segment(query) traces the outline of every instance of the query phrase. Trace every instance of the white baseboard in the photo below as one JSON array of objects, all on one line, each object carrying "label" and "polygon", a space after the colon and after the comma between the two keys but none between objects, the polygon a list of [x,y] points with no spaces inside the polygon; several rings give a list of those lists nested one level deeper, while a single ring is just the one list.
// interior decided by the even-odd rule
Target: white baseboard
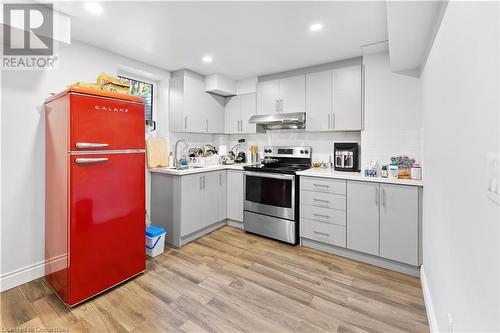
[{"label": "white baseboard", "polygon": [[241,222],[229,219],[227,219],[226,222],[227,225],[233,227],[241,229],[244,229],[243,223]]},{"label": "white baseboard", "polygon": [[45,276],[45,272],[56,271],[65,267],[67,258],[65,254],[52,259],[33,264],[4,274],[0,278],[0,292],[2,292],[39,278]]},{"label": "white baseboard", "polygon": [[423,264],[420,270],[420,277],[421,283],[424,299],[426,311],[428,319],[429,326],[430,332],[435,333],[440,332],[437,321],[436,315],[434,309],[430,292],[429,287],[427,282],[427,278],[425,272]]}]

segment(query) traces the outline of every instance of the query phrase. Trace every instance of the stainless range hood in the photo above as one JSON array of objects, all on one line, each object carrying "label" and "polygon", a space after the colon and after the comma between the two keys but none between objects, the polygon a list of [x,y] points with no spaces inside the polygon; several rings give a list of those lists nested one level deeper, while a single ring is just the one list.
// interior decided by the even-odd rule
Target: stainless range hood
[{"label": "stainless range hood", "polygon": [[299,112],[297,113],[282,113],[259,115],[254,115],[249,119],[249,123],[253,123],[258,125],[262,125],[266,129],[270,130],[281,129],[304,129],[306,122],[306,112]]}]

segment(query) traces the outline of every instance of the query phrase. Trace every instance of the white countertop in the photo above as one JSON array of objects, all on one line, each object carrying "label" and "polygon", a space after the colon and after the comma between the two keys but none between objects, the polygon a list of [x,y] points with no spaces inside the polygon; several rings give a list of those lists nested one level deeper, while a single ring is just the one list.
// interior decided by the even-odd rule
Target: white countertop
[{"label": "white countertop", "polygon": [[176,175],[180,176],[199,173],[214,171],[221,170],[239,170],[243,171],[243,165],[251,165],[246,163],[236,164],[228,165],[215,164],[203,166],[198,168],[182,169],[178,170],[172,167],[154,168],[149,168],[150,172],[158,173],[162,173],[172,175]]},{"label": "white countertop", "polygon": [[[297,172],[297,175],[303,176],[320,177],[325,178],[340,179],[353,180],[382,183],[395,184],[417,186],[423,186],[423,181],[404,179],[396,179],[376,177],[366,177],[360,173],[356,172],[348,172],[330,171],[327,169],[312,168],[304,171]],[[244,163],[242,164],[223,165],[219,164],[208,165],[197,168],[184,169],[178,170],[171,167],[157,168],[149,168],[150,172],[181,176],[186,175],[207,172],[221,170],[238,170],[243,171],[243,166],[252,164]]]},{"label": "white countertop", "polygon": [[297,175],[337,179],[355,180],[362,181],[384,183],[417,186],[423,186],[423,181],[407,179],[396,179],[376,177],[366,177],[360,173],[356,172],[349,172],[331,171],[327,169],[320,169],[313,168],[303,171],[297,172]]}]

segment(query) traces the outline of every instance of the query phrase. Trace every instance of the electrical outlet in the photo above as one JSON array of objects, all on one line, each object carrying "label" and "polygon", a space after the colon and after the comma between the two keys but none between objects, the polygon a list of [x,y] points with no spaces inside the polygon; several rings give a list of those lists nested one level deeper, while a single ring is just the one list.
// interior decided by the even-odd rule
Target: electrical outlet
[{"label": "electrical outlet", "polygon": [[499,159],[499,155],[494,153],[487,153],[486,156],[487,168],[486,173],[487,171],[487,181],[488,179],[487,188],[487,192],[488,198],[496,204],[500,206],[500,174]]},{"label": "electrical outlet", "polygon": [[448,332],[451,333],[453,332],[453,322],[452,317],[450,313],[447,313],[448,319]]}]

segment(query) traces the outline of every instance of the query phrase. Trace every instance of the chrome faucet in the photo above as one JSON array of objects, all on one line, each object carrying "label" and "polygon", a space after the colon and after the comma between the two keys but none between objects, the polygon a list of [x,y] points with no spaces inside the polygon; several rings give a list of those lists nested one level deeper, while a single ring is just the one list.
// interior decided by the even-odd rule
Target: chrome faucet
[{"label": "chrome faucet", "polygon": [[174,157],[174,162],[173,162],[175,169],[180,169],[180,166],[178,156],[178,144],[180,143],[184,143],[186,149],[188,146],[185,140],[181,139],[179,140],[177,140],[176,144],[175,142]]}]

